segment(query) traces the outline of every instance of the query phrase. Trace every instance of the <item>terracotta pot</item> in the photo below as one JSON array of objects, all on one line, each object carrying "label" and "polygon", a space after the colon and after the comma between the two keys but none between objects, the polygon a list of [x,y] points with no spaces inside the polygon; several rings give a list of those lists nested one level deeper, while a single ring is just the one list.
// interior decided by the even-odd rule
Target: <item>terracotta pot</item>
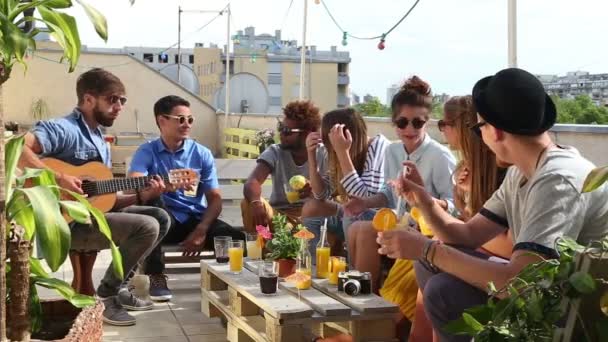
[{"label": "terracotta pot", "polygon": [[102,315],[104,308],[103,304],[99,299],[93,306],[82,309],[75,308],[70,303],[65,300],[42,300],[43,322],[42,330],[32,336],[32,341],[50,341],[65,342],[80,341],[93,342],[102,341],[103,329],[103,319]]},{"label": "terracotta pot", "polygon": [[282,278],[286,277],[294,273],[295,273],[296,263],[297,262],[293,259],[279,259],[275,261],[278,262],[279,267],[279,272],[278,276]]}]

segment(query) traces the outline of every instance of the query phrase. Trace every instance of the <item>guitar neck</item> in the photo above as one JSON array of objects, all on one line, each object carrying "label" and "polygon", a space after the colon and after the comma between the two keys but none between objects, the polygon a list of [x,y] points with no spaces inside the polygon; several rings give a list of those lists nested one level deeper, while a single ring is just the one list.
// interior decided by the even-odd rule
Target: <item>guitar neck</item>
[{"label": "guitar neck", "polygon": [[[83,191],[90,196],[120,192],[118,191],[138,190],[149,186],[149,181],[155,176],[143,176],[139,177],[115,178],[106,180],[92,181],[83,184]],[[160,176],[167,185],[169,181],[169,176]]]}]

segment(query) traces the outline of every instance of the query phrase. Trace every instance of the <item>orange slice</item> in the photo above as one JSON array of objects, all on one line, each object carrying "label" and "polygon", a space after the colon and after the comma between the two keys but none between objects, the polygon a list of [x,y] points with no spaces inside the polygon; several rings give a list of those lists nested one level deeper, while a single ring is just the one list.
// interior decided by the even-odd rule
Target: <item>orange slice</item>
[{"label": "orange slice", "polygon": [[285,281],[292,283],[296,283],[305,282],[311,280],[311,275],[303,272],[296,272],[291,275],[285,278]]},{"label": "orange slice", "polygon": [[305,228],[303,228],[293,235],[296,238],[310,240],[308,239],[312,239],[316,236],[314,234],[307,229]]},{"label": "orange slice", "polygon": [[389,208],[382,208],[375,214],[372,223],[373,227],[378,231],[382,231],[394,229],[397,223],[397,216],[393,210]]}]

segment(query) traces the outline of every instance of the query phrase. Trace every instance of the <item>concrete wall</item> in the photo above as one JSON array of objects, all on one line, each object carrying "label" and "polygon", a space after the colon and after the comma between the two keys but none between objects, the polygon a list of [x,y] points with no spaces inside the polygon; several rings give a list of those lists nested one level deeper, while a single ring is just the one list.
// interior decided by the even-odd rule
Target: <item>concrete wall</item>
[{"label": "concrete wall", "polygon": [[60,117],[70,112],[77,104],[76,89],[77,76],[92,67],[104,67],[119,77],[126,86],[128,101],[113,127],[107,129],[108,134],[117,134],[121,132],[137,132],[136,116],[137,112],[140,132],[158,133],[153,114],[153,104],[161,97],[172,94],[180,96],[188,100],[191,104],[192,111],[196,119],[193,130],[193,137],[213,150],[217,150],[216,114],[214,109],[199,98],[136,59],[125,55],[94,53],[82,53],[76,72],[68,73],[68,66],[57,63],[61,56],[58,51],[38,51],[28,62],[28,69],[25,74],[20,65],[15,67],[8,82],[3,86],[2,98],[4,105],[4,121],[16,121],[23,125],[31,125],[35,121],[31,114],[31,104],[40,98],[48,105],[49,117]]},{"label": "concrete wall", "polygon": [[[566,125],[558,124],[552,128],[551,132],[556,143],[566,145],[574,146],[588,159],[599,166],[608,165],[608,125]],[[247,114],[242,116],[239,127],[249,129],[276,128],[277,115],[270,115]],[[366,121],[370,135],[381,133],[391,140],[397,140],[396,132],[388,118],[373,118],[367,117]],[[443,136],[437,128],[436,120],[433,120],[427,130],[431,136],[441,142],[445,142]],[[239,116],[235,115],[229,117],[229,127],[237,127]],[[218,127],[218,132],[221,132],[224,126],[224,116],[219,114],[217,119]],[[218,146],[221,146],[221,137],[218,137]]]}]

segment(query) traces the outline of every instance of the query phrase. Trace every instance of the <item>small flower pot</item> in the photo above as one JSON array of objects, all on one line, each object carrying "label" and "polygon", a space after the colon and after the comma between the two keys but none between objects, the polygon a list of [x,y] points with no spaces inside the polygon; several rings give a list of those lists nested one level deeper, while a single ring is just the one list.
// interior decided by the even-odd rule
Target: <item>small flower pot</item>
[{"label": "small flower pot", "polygon": [[278,277],[283,278],[287,277],[292,274],[295,273],[296,264],[296,260],[292,259],[280,259],[275,261],[278,263]]}]

